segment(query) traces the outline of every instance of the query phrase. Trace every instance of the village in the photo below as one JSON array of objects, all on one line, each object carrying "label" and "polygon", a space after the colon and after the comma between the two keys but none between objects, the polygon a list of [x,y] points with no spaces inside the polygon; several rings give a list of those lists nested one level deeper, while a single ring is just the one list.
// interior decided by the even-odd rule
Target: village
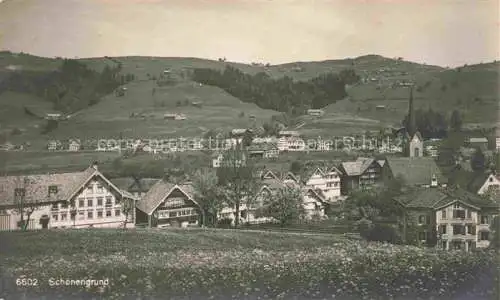
[{"label": "village", "polygon": [[[284,172],[265,168],[252,169],[252,181],[256,186],[236,202],[224,201],[217,207],[209,207],[199,201],[207,201],[209,190],[204,190],[199,179],[179,181],[157,178],[128,177],[122,178],[106,178],[99,170],[97,161],[81,172],[1,177],[0,230],[76,228],[195,227],[208,225],[202,218],[209,209],[216,209],[212,216],[220,223],[231,226],[274,223],[284,221],[312,220],[316,222],[345,219],[345,206],[359,196],[359,192],[366,192],[381,186],[388,186],[397,178],[406,187],[392,199],[383,199],[393,202],[406,212],[401,225],[405,226],[417,225],[417,244],[426,245],[436,231],[439,237],[434,246],[443,249],[470,249],[488,247],[491,237],[493,218],[498,215],[498,192],[500,188],[500,176],[487,167],[481,172],[471,172],[470,180],[465,186],[451,185],[436,163],[437,153],[426,148],[422,137],[412,124],[413,98],[410,94],[409,114],[410,126],[404,129],[398,145],[371,145],[372,156],[360,156],[352,161],[343,161],[339,164],[317,167],[298,174],[291,171]],[[213,151],[212,176],[215,170],[236,168],[237,174],[250,160],[275,159],[283,152],[304,151],[330,151],[332,144],[323,143],[310,150],[297,131],[281,131],[278,137],[255,137],[244,147],[246,135],[252,132],[246,129],[234,129],[229,137],[217,136],[215,140],[168,144],[168,149],[133,140],[127,145],[111,145],[105,143],[95,151],[120,151],[125,146],[124,151],[142,152],[171,151],[199,151],[205,148]],[[289,189],[299,191],[300,214],[293,220],[279,220],[272,214],[260,213],[281,192]],[[488,150],[488,139],[472,137],[464,143],[464,148]],[[353,139],[352,149],[343,144],[344,151],[355,149],[367,150]],[[68,151],[79,151],[78,141],[70,141]],[[377,152],[387,154],[385,158],[379,160],[372,155]],[[500,138],[496,138],[496,152],[499,151]],[[401,221],[401,215],[390,216]],[[457,159],[457,166],[464,163]],[[235,152],[241,153],[235,158]]]}]

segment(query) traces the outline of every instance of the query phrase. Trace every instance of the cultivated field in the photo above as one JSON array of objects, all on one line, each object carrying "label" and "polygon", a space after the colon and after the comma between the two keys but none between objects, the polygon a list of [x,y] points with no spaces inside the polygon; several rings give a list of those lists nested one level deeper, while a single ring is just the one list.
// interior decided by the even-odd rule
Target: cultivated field
[{"label": "cultivated field", "polygon": [[2,151],[0,154],[0,170],[4,169],[10,173],[25,173],[28,171],[37,173],[52,172],[58,171],[59,172],[81,171],[89,166],[92,162],[96,161],[105,166],[109,166],[115,158],[120,157],[117,152],[97,152],[93,151],[89,152],[50,152],[46,151],[34,152],[8,152]]},{"label": "cultivated field", "polygon": [[[498,278],[498,267],[494,253],[485,251],[468,253],[418,249],[413,247],[375,244],[347,240],[339,236],[323,234],[300,234],[212,229],[172,230],[70,230],[0,233],[0,261],[6,299],[16,299],[23,295],[28,299],[39,299],[42,294],[52,299],[81,299],[92,296],[104,299],[196,299],[410,299],[494,299],[494,288]],[[50,278],[79,279],[109,279],[109,287],[51,287],[48,283]],[[39,287],[15,287],[17,278],[38,279]]]}]

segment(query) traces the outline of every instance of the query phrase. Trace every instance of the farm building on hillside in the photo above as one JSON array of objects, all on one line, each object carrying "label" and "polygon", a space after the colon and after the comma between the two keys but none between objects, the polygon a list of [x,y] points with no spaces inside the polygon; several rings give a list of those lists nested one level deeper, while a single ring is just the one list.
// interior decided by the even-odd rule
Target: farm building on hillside
[{"label": "farm building on hillside", "polygon": [[167,119],[174,120],[185,120],[186,118],[186,116],[184,114],[180,113],[166,113],[168,114],[164,114],[164,119],[169,120]]},{"label": "farm building on hillside", "polygon": [[80,140],[76,139],[73,139],[69,141],[68,146],[68,151],[70,151],[75,152],[80,150],[81,148],[81,144]]},{"label": "farm building on hillside", "polygon": [[279,150],[276,144],[274,143],[253,143],[246,149],[249,153],[250,157],[272,158],[277,158],[279,155]]},{"label": "farm building on hillside", "polygon": [[56,140],[50,140],[47,145],[47,149],[50,151],[56,151],[61,149],[62,145],[60,141]]},{"label": "farm building on hillside", "polygon": [[475,148],[477,147],[482,149],[483,150],[487,150],[488,148],[488,139],[485,137],[471,137],[470,139],[469,137],[468,143],[470,147]]},{"label": "farm building on hillside", "polygon": [[231,130],[231,136],[234,137],[240,137],[244,136],[247,132],[251,132],[251,130],[250,129],[236,128]]},{"label": "farm building on hillside", "polygon": [[308,115],[311,116],[315,116],[317,117],[322,116],[324,115],[324,111],[321,109],[308,109],[307,112]]}]

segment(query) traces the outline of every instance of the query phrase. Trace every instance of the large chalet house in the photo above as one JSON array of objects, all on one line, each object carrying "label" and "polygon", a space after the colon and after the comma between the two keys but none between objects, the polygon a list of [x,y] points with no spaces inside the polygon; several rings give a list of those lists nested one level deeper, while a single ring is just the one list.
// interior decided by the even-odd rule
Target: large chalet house
[{"label": "large chalet house", "polygon": [[342,174],[341,179],[341,186],[342,194],[345,195],[355,190],[369,188],[380,182],[381,178],[381,173],[384,161],[378,161],[373,158],[366,158],[360,157],[355,161],[343,162],[340,166],[340,170]]},{"label": "large chalet house", "polygon": [[33,211],[28,225],[28,229],[104,227],[122,227],[125,222],[125,214],[124,207],[132,207],[128,213],[127,227],[134,227],[135,221],[135,197],[127,192],[119,189],[98,171],[96,164],[81,172],[0,177],[0,230],[18,230],[21,219],[20,210],[24,211],[24,221],[28,211]]},{"label": "large chalet house", "polygon": [[493,217],[499,214],[500,201],[496,199],[486,199],[462,189],[439,186],[438,182],[434,178],[428,187],[419,187],[395,199],[403,207],[405,212],[404,218],[405,238],[408,228],[417,228],[417,241],[421,243],[430,243],[433,239],[437,247],[446,250],[463,250],[467,251],[476,248],[489,247]]},{"label": "large chalet house", "polygon": [[330,168],[317,168],[308,176],[306,176],[305,183],[305,187],[313,190],[317,192],[322,195],[327,202],[334,202],[338,201],[341,197],[341,173],[335,166]]},{"label": "large chalet house", "polygon": [[[338,173],[337,169],[333,168],[329,170],[324,170],[318,169],[306,180],[306,184],[303,184],[297,176],[290,172],[286,172],[281,174],[267,170],[261,177],[264,190],[269,193],[266,195],[271,198],[273,192],[280,188],[288,187],[300,189],[302,193],[302,207],[304,211],[303,219],[309,219],[313,217],[318,217],[323,218],[326,214],[326,209],[328,205],[338,200],[337,193],[337,189],[340,190],[340,183],[335,187],[333,183],[338,181],[335,177]],[[326,183],[332,183],[331,185]]]},{"label": "large chalet house", "polygon": [[186,227],[190,225],[197,225],[199,220],[200,211],[199,210],[199,205],[193,198],[193,187],[190,183],[184,184],[176,184],[162,180],[158,180],[141,198],[137,203],[136,221],[137,225],[147,225],[147,227],[164,227],[168,226],[179,227]]}]

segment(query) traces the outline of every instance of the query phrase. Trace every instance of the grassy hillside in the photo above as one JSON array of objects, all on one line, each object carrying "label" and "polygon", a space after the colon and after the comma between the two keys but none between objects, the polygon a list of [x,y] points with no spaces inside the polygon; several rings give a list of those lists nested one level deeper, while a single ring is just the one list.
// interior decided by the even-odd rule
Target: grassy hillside
[{"label": "grassy hillside", "polygon": [[[2,295],[9,299],[40,299],[42,295],[52,299],[128,299],[132,296],[150,299],[188,299],[353,299],[493,299],[498,275],[495,265],[495,253],[486,251],[450,253],[446,251],[351,241],[339,236],[324,234],[296,234],[281,232],[270,232],[206,229],[178,230],[94,230],[66,230],[0,233],[1,277],[4,283]],[[109,286],[49,286],[49,279],[81,279],[108,280]],[[27,287],[16,286],[16,278],[38,279],[40,285]]]},{"label": "grassy hillside", "polygon": [[[255,125],[260,125],[279,112],[262,109],[253,104],[245,103],[216,87],[200,85],[189,80],[193,68],[210,68],[222,70],[228,64],[252,75],[264,71],[276,79],[285,75],[297,80],[306,80],[328,72],[337,72],[352,67],[364,82],[347,88],[348,97],[325,108],[326,114],[320,118],[303,117],[298,130],[307,137],[325,137],[350,135],[401,123],[407,111],[409,91],[407,87],[397,86],[398,82],[412,81],[416,82],[415,99],[416,108],[431,108],[448,114],[456,107],[462,112],[467,126],[492,126],[498,122],[499,111],[498,107],[499,63],[480,64],[456,69],[449,69],[386,58],[374,54],[357,58],[312,62],[301,62],[272,66],[215,61],[195,58],[163,58],[141,57],[91,58],[78,60],[96,71],[102,71],[106,65],[110,67],[122,66],[121,74],[134,74],[135,80],[125,85],[127,90],[124,96],[107,95],[97,104],[81,110],[71,119],[60,124],[59,128],[47,135],[41,135],[40,128],[46,122],[25,114],[23,107],[27,106],[41,115],[53,111],[52,103],[32,95],[18,92],[7,92],[0,94],[0,130],[8,135],[8,140],[14,143],[30,142],[35,149],[43,149],[49,139],[79,138],[86,140],[94,140],[100,138],[137,137],[150,138],[187,137],[200,136],[209,129],[227,130]],[[25,54],[16,54],[0,52],[0,79],[20,70],[37,71],[52,71],[61,66],[63,60],[36,57]],[[187,119],[182,121],[166,120],[162,116],[167,113],[184,113]],[[157,81],[165,70],[169,70],[170,83],[158,86]],[[21,130],[21,134],[9,135],[15,127]],[[143,114],[145,118],[131,118],[132,114]],[[194,101],[202,104],[201,108],[190,105]],[[386,109],[376,110],[379,105],[384,105]],[[255,122],[249,117],[254,116]]]},{"label": "grassy hillside", "polygon": [[[499,104],[498,88],[500,63],[492,63],[451,70],[429,70],[419,73],[414,73],[409,78],[416,84],[414,97],[416,109],[421,108],[426,109],[430,108],[448,114],[454,109],[458,109],[463,114],[465,123],[489,127],[494,125],[498,122]],[[384,123],[399,123],[406,115],[408,107],[409,89],[405,87],[392,87],[392,84],[400,78],[383,77],[383,80],[355,86],[348,91],[349,98],[331,105],[326,110],[330,112],[351,114],[380,121]],[[385,110],[379,110],[375,108],[380,105],[385,105]]]},{"label": "grassy hillside", "polygon": [[[111,95],[107,96],[98,104],[82,111],[63,127],[55,131],[53,135],[59,138],[74,136],[77,131],[81,137],[92,138],[117,138],[120,133],[125,137],[163,138],[170,137],[201,137],[203,133],[210,129],[229,130],[233,128],[245,128],[253,125],[250,116],[254,116],[258,125],[278,113],[274,111],[261,109],[253,104],[244,103],[215,87],[201,86],[187,80],[183,80],[172,86],[158,87],[154,81],[139,81],[128,84],[126,95],[122,97]],[[163,115],[169,113],[181,113],[186,115],[186,120],[165,120]],[[129,117],[133,113],[146,115],[146,119]],[[202,102],[202,107],[191,106],[191,102]],[[242,111],[244,116],[239,117]],[[155,94],[151,93],[155,88]]]}]

